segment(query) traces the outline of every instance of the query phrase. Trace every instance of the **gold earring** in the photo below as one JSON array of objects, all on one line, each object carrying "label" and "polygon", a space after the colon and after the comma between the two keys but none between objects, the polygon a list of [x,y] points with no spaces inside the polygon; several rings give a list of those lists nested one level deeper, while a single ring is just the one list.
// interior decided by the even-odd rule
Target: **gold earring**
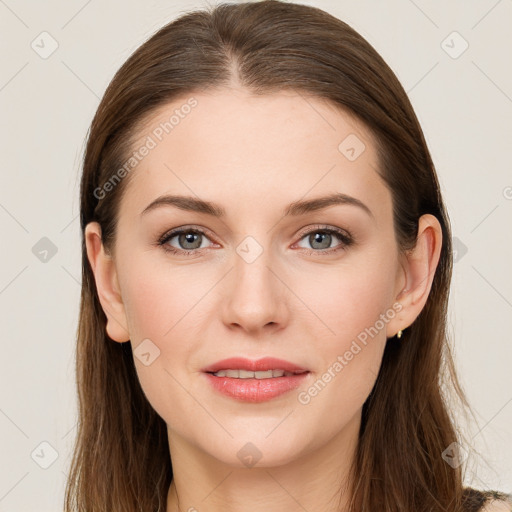
[{"label": "gold earring", "polygon": [[402,337],[403,331],[401,330],[399,330],[396,335],[397,338],[400,339]]}]

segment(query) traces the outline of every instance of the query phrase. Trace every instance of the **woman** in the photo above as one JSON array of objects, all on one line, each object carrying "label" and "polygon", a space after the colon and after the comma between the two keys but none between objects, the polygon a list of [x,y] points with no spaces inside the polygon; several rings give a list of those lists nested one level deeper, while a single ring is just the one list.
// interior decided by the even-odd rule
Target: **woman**
[{"label": "woman", "polygon": [[315,7],[272,1],[221,6],[184,15],[161,29],[130,57],[110,83],[92,123],[84,159],[81,193],[83,281],[77,352],[80,424],[66,495],[66,510],[181,511],[299,510],[318,511],[446,511],[511,510],[511,497],[502,493],[464,488],[462,470],[469,446],[461,439],[451,414],[454,397],[468,405],[456,377],[446,335],[446,315],[452,264],[450,227],[432,160],[413,109],[396,77],[375,50],[349,26]]}]

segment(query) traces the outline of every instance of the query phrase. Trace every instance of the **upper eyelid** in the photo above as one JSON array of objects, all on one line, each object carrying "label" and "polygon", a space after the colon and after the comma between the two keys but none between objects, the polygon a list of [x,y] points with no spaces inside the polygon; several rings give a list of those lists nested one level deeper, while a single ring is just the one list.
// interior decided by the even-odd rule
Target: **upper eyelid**
[{"label": "upper eyelid", "polygon": [[208,236],[208,238],[211,238],[210,231],[205,228],[193,225],[186,225],[175,228],[172,228],[159,237],[159,241],[164,241],[168,240],[173,237],[183,233],[192,232],[198,232],[203,235]]},{"label": "upper eyelid", "polygon": [[332,226],[326,225],[317,224],[303,229],[299,231],[297,235],[301,238],[313,232],[319,232],[323,231],[330,232],[340,235],[340,234],[344,234],[348,237],[352,237],[351,233],[345,229]]}]

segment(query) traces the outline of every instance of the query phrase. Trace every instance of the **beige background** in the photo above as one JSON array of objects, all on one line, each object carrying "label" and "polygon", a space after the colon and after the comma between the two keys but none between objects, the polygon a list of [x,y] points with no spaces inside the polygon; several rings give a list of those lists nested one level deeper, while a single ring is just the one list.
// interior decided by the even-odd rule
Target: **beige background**
[{"label": "beige background", "polygon": [[[22,0],[0,0],[1,64],[0,68],[1,150],[0,225],[2,236],[0,275],[1,340],[0,385],[0,511],[61,511],[65,478],[75,430],[74,344],[80,289],[80,246],[78,212],[78,180],[84,139],[93,114],[110,79],[129,54],[160,27],[182,12],[207,5],[200,1],[185,2],[100,0],[31,2]],[[512,491],[512,250],[510,222],[512,218],[512,179],[510,151],[512,137],[512,73],[510,63],[512,44],[512,0],[451,1],[401,0],[318,1],[302,3],[318,6],[349,23],[373,44],[395,71],[410,96],[424,130],[437,168],[452,222],[457,251],[450,310],[458,369],[479,421],[468,433],[491,466],[472,467],[470,485]],[[59,46],[48,56],[53,44]]]}]

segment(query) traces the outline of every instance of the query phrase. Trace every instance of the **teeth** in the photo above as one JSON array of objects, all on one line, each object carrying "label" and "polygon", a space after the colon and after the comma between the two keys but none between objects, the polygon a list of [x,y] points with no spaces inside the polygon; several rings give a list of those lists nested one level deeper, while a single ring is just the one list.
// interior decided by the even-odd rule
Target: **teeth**
[{"label": "teeth", "polygon": [[279,369],[263,371],[258,371],[254,372],[241,369],[239,370],[227,369],[229,370],[221,370],[213,374],[218,377],[225,377],[245,379],[252,378],[263,379],[286,376],[291,376],[295,373],[284,371]]}]

